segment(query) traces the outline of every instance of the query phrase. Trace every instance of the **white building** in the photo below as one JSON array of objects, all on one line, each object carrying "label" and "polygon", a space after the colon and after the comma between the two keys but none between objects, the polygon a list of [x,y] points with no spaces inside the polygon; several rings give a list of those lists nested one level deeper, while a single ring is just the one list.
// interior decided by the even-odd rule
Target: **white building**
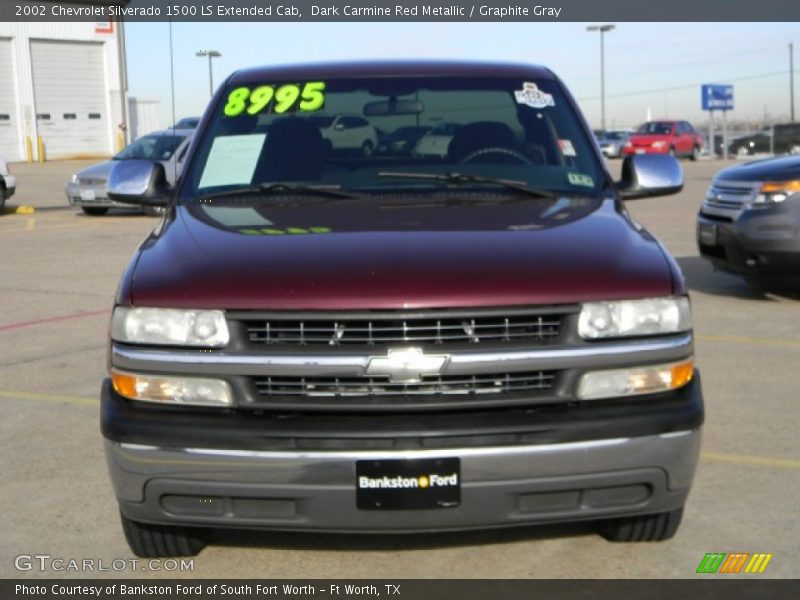
[{"label": "white building", "polygon": [[119,143],[128,138],[127,126],[119,126],[130,121],[125,68],[124,30],[120,23],[67,22],[0,22],[0,155],[11,161],[26,160],[29,147],[34,161],[39,159],[37,139],[40,135],[46,159],[97,157],[107,156],[116,151]]}]

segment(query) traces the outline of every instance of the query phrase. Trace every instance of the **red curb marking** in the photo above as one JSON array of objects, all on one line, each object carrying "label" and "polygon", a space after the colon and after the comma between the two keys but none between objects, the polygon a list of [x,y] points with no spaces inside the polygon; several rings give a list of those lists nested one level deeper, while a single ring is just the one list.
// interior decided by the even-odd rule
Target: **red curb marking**
[{"label": "red curb marking", "polygon": [[69,315],[65,315],[34,320],[0,325],[0,331],[4,331],[26,327],[43,323],[59,321],[111,313],[109,309],[98,310],[76,313]]}]

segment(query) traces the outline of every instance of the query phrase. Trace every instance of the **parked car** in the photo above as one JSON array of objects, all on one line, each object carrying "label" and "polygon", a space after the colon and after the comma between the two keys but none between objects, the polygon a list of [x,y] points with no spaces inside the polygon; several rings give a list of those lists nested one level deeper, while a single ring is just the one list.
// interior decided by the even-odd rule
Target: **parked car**
[{"label": "parked car", "polygon": [[345,114],[335,115],[326,115],[320,114],[308,118],[311,122],[319,128],[329,150],[337,152],[343,151],[359,153],[365,157],[369,157],[375,150],[378,144],[378,136],[375,128],[363,116]]},{"label": "parked car", "polygon": [[602,153],[609,158],[618,158],[622,157],[622,151],[632,132],[629,130],[609,130],[605,131],[601,131],[596,137]]},{"label": "parked car", "polygon": [[724,169],[716,174],[707,192],[697,220],[697,240],[701,256],[711,262],[718,269],[743,276],[754,286],[764,287],[800,289],[800,156],[790,156],[749,162]]},{"label": "parked car", "polygon": [[704,142],[702,136],[695,131],[691,124],[686,121],[651,121],[643,124],[630,137],[623,149],[623,155],[646,154],[668,154],[679,157],[686,157],[696,160],[702,153]]},{"label": "parked car", "polygon": [[459,123],[452,123],[446,122],[437,124],[436,126],[420,138],[413,150],[414,155],[420,157],[444,157],[448,154],[449,145],[452,140],[461,127]]},{"label": "parked car", "polygon": [[[186,151],[194,131],[185,129],[169,129],[152,133],[141,137],[125,148],[110,160],[93,165],[74,174],[66,186],[65,191],[69,204],[73,206],[79,206],[86,215],[99,216],[106,214],[111,207],[126,207],[108,198],[106,188],[108,175],[113,165],[119,161],[132,160],[157,160],[165,166],[165,172],[169,181],[173,182],[183,166]],[[144,207],[144,212],[151,215],[160,214],[160,211],[152,207]]]},{"label": "parked car", "polygon": [[416,144],[421,137],[431,130],[431,126],[418,126],[414,125],[400,127],[389,133],[379,134],[378,139],[378,153],[386,155],[407,155],[413,150]]},{"label": "parked car", "polygon": [[195,129],[198,127],[201,117],[186,117],[177,121],[177,122],[174,126],[175,129],[183,129],[181,130],[190,129]]},{"label": "parked car", "polygon": [[[759,153],[790,154],[800,154],[800,123],[786,123],[778,124],[773,127],[764,128],[761,132],[748,136],[738,138],[729,144],[729,154],[744,157]],[[774,144],[773,141],[773,131],[774,133]]]},{"label": "parked car", "polygon": [[0,156],[0,211],[4,208],[6,199],[7,199],[14,195],[16,190],[16,179],[11,173],[7,162]]},{"label": "parked car", "polygon": [[[548,68],[496,62],[370,62],[258,67],[234,72],[213,98],[176,189],[168,183],[162,162],[119,161],[110,172],[109,196],[116,201],[167,207],[163,223],[136,250],[121,279],[110,324],[109,377],[102,386],[101,424],[108,464],[128,543],[138,556],[190,555],[203,548],[206,527],[373,532],[436,531],[596,519],[604,536],[617,541],[662,540],[675,534],[697,465],[703,414],[701,387],[694,367],[691,314],[686,285],[677,264],[653,236],[629,218],[622,201],[678,192],[684,183],[681,167],[672,156],[632,156],[624,160],[621,180],[614,182],[581,114],[562,82]],[[326,104],[369,117],[369,125],[387,130],[434,116],[463,122],[440,160],[329,153],[321,130],[308,118]],[[260,93],[251,103],[243,92],[267,86],[289,86],[276,93],[290,117],[278,115]]]}]

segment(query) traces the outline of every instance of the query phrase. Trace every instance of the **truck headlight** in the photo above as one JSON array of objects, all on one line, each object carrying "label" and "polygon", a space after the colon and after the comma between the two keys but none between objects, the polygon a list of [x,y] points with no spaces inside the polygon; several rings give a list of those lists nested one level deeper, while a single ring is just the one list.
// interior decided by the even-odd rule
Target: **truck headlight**
[{"label": "truck headlight", "polygon": [[665,334],[691,330],[692,322],[690,305],[687,297],[665,297],[649,299],[622,301],[596,302],[583,304],[579,318],[578,327],[579,335],[585,339],[592,339]]},{"label": "truck headlight", "polygon": [[111,337],[114,341],[136,344],[164,345],[215,348],[226,346],[229,341],[229,332],[223,312],[218,310],[187,310],[154,308],[116,307],[112,316]]},{"label": "truck headlight", "polygon": [[232,394],[229,384],[222,380],[214,379],[172,376],[135,374],[123,372],[112,369],[111,373],[114,390],[119,394],[129,399],[143,401],[167,404],[215,407],[226,407],[232,405]]},{"label": "truck headlight", "polygon": [[586,372],[581,378],[578,385],[577,395],[579,399],[586,400],[651,394],[668,391],[682,387],[691,381],[694,369],[693,360],[689,359],[679,362],[666,364],[620,369]]}]

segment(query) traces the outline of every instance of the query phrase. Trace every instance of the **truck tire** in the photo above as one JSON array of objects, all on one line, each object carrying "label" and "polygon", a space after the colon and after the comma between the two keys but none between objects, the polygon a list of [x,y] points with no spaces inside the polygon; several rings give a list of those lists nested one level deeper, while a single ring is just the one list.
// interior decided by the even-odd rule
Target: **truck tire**
[{"label": "truck tire", "polygon": [[106,214],[110,210],[106,207],[85,207],[80,207],[84,213],[89,216],[101,216]]},{"label": "truck tire", "polygon": [[620,518],[599,522],[599,532],[605,539],[615,542],[630,542],[661,541],[673,538],[681,522],[683,507],[676,510],[663,513]]},{"label": "truck tire", "polygon": [[203,538],[204,530],[164,525],[146,524],[131,520],[120,513],[124,533],[129,546],[135,555],[144,558],[157,558],[183,556],[193,556],[197,554],[205,547],[206,543]]}]

